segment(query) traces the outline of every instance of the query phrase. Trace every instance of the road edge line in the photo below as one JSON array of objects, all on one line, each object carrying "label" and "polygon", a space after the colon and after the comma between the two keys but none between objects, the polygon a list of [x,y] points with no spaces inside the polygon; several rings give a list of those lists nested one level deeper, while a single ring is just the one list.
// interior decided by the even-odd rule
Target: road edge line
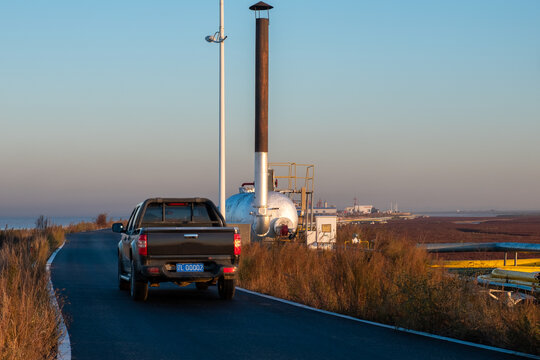
[{"label": "road edge line", "polygon": [[65,244],[65,240],[64,243],[55,250],[51,255],[47,261],[46,270],[49,276],[48,286],[50,299],[55,309],[60,320],[59,327],[59,335],[57,350],[58,352],[56,358],[58,360],[71,360],[71,348],[69,336],[68,331],[66,326],[59,306],[57,301],[56,296],[53,285],[51,275],[51,266],[58,252],[62,249]]},{"label": "road edge line", "polygon": [[515,351],[471,342],[433,334],[428,333],[394,326],[356,318],[351,316],[337,313],[315,308],[310,306],[279,298],[273,296],[260,293],[239,287],[236,287],[236,289],[249,294],[258,296],[308,310],[317,312],[332,316],[339,317],[345,319],[376,326],[421,336],[445,341],[492,351],[534,359],[540,359],[540,356]]}]

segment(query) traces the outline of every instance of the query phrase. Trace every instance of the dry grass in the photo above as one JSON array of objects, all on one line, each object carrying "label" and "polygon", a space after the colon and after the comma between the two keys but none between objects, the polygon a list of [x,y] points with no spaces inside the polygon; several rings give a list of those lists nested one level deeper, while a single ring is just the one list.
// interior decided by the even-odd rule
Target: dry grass
[{"label": "dry grass", "polygon": [[58,334],[57,330],[59,321],[56,311],[50,302],[48,286],[48,275],[45,269],[45,265],[51,251],[63,238],[63,233],[57,227],[46,231],[31,230],[10,230],[0,232],[0,359],[54,359],[56,355],[56,349]]},{"label": "dry grass", "polygon": [[301,245],[291,244],[270,248],[256,244],[244,248],[240,266],[239,285],[253,290],[320,308],[361,318],[393,325],[536,354],[540,354],[540,311],[537,305],[527,302],[511,308],[490,299],[476,283],[470,280],[451,275],[444,270],[431,268],[429,255],[404,238],[396,239],[378,232],[374,252],[354,251],[318,251],[310,250]]}]

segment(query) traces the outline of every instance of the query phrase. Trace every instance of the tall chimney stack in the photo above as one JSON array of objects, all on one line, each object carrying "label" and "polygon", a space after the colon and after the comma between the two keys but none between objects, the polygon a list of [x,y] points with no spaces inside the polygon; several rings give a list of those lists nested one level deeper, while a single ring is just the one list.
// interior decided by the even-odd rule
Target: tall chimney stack
[{"label": "tall chimney stack", "polygon": [[[268,42],[269,10],[274,7],[261,1],[249,7],[249,9],[255,11],[256,19],[255,76],[255,172],[254,180],[255,190],[254,207],[256,211],[254,215],[253,232],[259,236],[264,236],[269,232],[270,218],[267,213],[268,181],[268,74]],[[261,16],[261,13],[266,11],[267,17]]]}]

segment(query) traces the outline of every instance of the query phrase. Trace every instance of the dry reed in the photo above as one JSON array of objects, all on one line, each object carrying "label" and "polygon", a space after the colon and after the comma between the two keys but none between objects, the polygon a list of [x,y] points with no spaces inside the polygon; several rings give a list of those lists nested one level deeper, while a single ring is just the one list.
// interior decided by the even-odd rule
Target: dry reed
[{"label": "dry reed", "polygon": [[58,228],[51,232],[45,231],[12,230],[0,232],[0,355],[0,359],[55,359],[59,319],[55,309],[50,302],[48,286],[48,275],[45,269],[45,265],[52,248],[60,241]]}]

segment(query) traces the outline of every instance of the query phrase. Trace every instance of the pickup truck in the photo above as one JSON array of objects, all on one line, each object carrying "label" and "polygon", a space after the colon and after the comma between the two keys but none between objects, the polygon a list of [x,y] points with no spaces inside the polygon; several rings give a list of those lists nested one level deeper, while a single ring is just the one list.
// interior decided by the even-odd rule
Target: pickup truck
[{"label": "pickup truck", "polygon": [[219,296],[223,299],[230,299],[234,298],[236,273],[241,251],[241,238],[237,228],[227,226],[222,216],[210,200],[203,198],[150,198],[135,206],[125,228],[122,223],[114,223],[111,231],[122,234],[118,246],[118,285],[121,290],[130,290],[131,296],[135,301],[145,301],[148,296],[148,287],[158,286],[162,282],[173,282],[180,286],[184,286],[195,283],[198,290],[206,290],[209,286],[217,284]]}]

